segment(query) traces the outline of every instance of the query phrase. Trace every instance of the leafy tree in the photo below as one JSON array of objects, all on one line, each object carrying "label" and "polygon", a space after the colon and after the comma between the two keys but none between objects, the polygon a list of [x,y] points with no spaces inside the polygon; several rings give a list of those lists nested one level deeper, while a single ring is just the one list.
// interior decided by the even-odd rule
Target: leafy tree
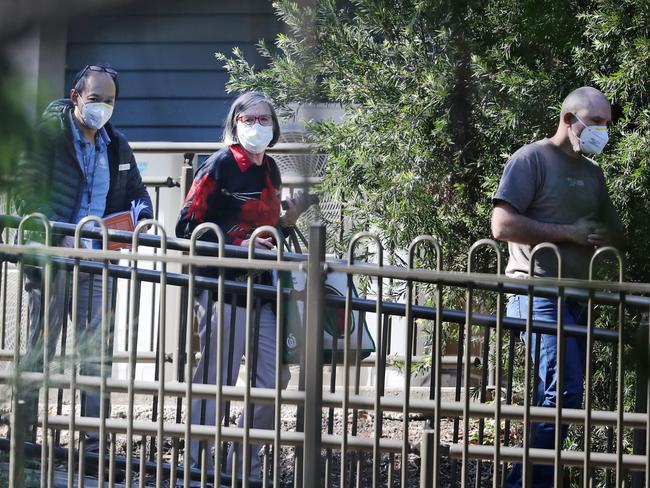
[{"label": "leafy tree", "polygon": [[346,214],[353,217],[353,230],[369,227],[379,231],[390,248],[404,247],[416,236],[427,232],[441,238],[450,269],[465,269],[465,251],[471,242],[489,235],[490,196],[496,188],[506,157],[523,144],[554,134],[562,98],[575,87],[594,84],[609,96],[617,116],[609,149],[599,160],[610,182],[615,201],[630,231],[629,279],[650,282],[645,239],[647,233],[648,143],[648,78],[649,74],[648,1],[608,1],[514,0],[437,2],[432,0],[356,0],[348,2],[320,0],[314,8],[302,8],[287,0],[274,3],[289,32],[278,36],[275,50],[262,43],[259,49],[269,61],[269,67],[256,71],[237,50],[232,58],[219,54],[230,74],[229,90],[263,89],[287,114],[296,103],[327,101],[341,104],[347,114],[342,123],[323,122],[311,125],[310,134],[328,155],[327,174],[321,190],[339,200]]},{"label": "leafy tree", "polygon": [[4,202],[5,192],[11,189],[12,184],[11,180],[15,171],[16,163],[22,150],[28,142],[30,130],[25,108],[22,104],[24,91],[17,80],[8,76],[9,68],[4,58],[0,56],[0,72],[4,73],[0,78],[0,125],[0,174],[0,193]]},{"label": "leafy tree", "polygon": [[632,281],[650,282],[650,264],[646,258],[649,249],[648,238],[650,223],[647,218],[650,207],[648,203],[648,193],[650,186],[650,2],[629,0],[619,1],[600,0],[593,2],[592,8],[580,14],[584,42],[573,49],[577,75],[601,89],[612,101],[616,118],[610,147],[599,160],[608,178],[610,190],[615,203],[626,225],[629,245],[626,267],[627,277]]},{"label": "leafy tree", "polygon": [[[230,91],[263,90],[288,115],[298,103],[327,102],[340,103],[346,114],[341,123],[323,122],[311,124],[309,134],[328,156],[327,172],[321,190],[337,199],[356,230],[369,228],[379,233],[389,249],[405,248],[416,235],[433,234],[443,242],[447,269],[465,270],[467,248],[475,240],[489,236],[490,197],[496,189],[506,158],[520,146],[553,134],[557,126],[561,102],[572,89],[585,85],[596,86],[611,99],[615,119],[607,150],[598,159],[628,233],[626,280],[650,282],[649,236],[650,189],[650,0],[494,0],[489,2],[466,0],[443,2],[431,0],[319,0],[314,8],[302,8],[287,0],[275,2],[278,16],[289,28],[275,40],[275,48],[260,42],[259,50],[269,61],[268,67],[257,71],[236,50],[233,57],[218,54],[230,75],[228,87]],[[596,408],[606,405],[607,391],[596,392]],[[626,389],[634,382],[633,376],[626,377]],[[612,318],[606,314],[600,321],[605,325]],[[485,269],[490,259],[478,264]]]}]

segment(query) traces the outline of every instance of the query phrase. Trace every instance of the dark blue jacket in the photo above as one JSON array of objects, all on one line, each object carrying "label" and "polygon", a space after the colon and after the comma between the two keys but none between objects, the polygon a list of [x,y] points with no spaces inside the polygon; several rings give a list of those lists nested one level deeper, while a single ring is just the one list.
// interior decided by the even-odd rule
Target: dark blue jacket
[{"label": "dark blue jacket", "polygon": [[[17,205],[19,214],[24,215],[34,212],[44,213],[51,221],[73,223],[80,207],[82,194],[81,190],[85,177],[76,156],[70,124],[70,113],[73,109],[72,101],[68,99],[53,101],[46,109],[28,150],[18,165],[18,194]],[[110,182],[105,211],[105,215],[129,209],[133,199],[146,202],[147,206],[140,214],[140,218],[153,218],[151,200],[142,181],[133,153],[125,137],[108,123],[105,127],[111,141],[107,147],[110,176]]]}]

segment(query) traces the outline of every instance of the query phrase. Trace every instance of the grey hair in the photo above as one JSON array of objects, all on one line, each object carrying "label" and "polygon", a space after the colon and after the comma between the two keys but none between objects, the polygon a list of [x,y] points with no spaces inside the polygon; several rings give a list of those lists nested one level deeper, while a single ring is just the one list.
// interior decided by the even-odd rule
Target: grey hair
[{"label": "grey hair", "polygon": [[565,113],[570,113],[574,114],[581,109],[585,109],[589,110],[593,105],[599,101],[605,101],[608,105],[609,102],[603,93],[595,88],[586,86],[573,90],[563,101],[561,112],[561,117],[563,120]]},{"label": "grey hair", "polygon": [[223,142],[228,146],[239,143],[237,135],[237,124],[236,117],[249,108],[261,102],[265,103],[269,106],[272,118],[273,126],[273,137],[268,147],[273,147],[280,137],[280,127],[277,115],[271,102],[263,93],[257,92],[248,92],[237,97],[233,102],[230,108],[224,123],[223,136]]}]

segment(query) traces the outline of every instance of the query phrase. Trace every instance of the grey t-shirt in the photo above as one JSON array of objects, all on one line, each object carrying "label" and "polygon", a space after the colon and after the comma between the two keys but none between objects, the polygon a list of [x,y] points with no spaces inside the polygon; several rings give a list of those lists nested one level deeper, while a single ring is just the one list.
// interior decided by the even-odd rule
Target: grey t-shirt
[{"label": "grey t-shirt", "polygon": [[[504,201],[514,207],[520,214],[540,222],[559,224],[571,224],[583,217],[591,217],[607,225],[611,232],[620,232],[622,226],[609,197],[602,170],[596,163],[584,157],[577,159],[568,158],[560,149],[546,139],[524,146],[512,155],[506,165],[497,191],[492,202]],[[557,243],[562,259],[562,276],[569,278],[587,278],[590,259],[594,251],[593,247],[564,242]],[[510,276],[528,276],[531,251],[533,246],[508,242],[509,257],[506,274]],[[557,277],[557,258],[551,250],[543,250],[535,256],[534,276]]]}]

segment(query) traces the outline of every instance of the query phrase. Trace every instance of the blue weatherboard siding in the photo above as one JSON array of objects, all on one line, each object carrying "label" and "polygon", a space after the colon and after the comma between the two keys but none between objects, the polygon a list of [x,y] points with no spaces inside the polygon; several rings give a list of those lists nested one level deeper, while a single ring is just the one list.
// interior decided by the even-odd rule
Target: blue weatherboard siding
[{"label": "blue weatherboard siding", "polygon": [[132,141],[214,141],[220,138],[222,123],[233,96],[225,92],[226,74],[214,56],[215,52],[230,53],[235,45],[241,48],[247,60],[259,67],[263,62],[256,51],[255,45],[261,38],[271,44],[281,27],[274,14],[270,0],[240,0],[236,2],[215,0],[193,0],[164,4],[153,9],[141,7],[116,14],[73,21],[68,33],[66,83],[66,96],[75,73],[85,65],[93,62],[110,64],[120,71],[120,95],[112,121]]}]

